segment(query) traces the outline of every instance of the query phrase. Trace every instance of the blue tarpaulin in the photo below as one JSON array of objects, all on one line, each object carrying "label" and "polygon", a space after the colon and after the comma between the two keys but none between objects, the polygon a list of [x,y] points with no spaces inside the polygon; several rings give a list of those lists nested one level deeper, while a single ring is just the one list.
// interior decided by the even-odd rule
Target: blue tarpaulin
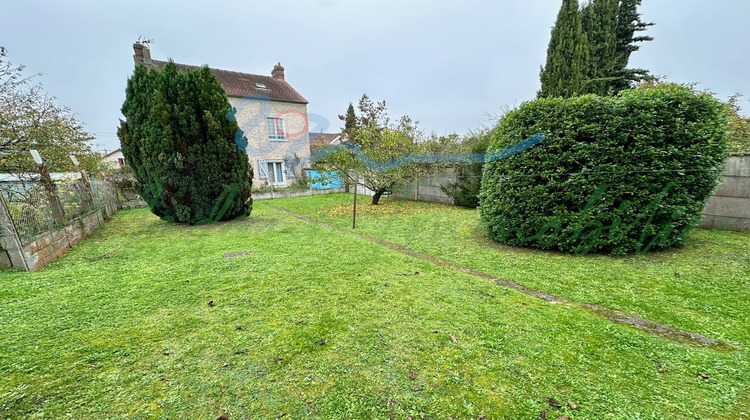
[{"label": "blue tarpaulin", "polygon": [[309,186],[313,189],[325,189],[342,188],[343,185],[340,179],[336,177],[334,172],[324,172],[322,173],[315,170],[310,169],[306,169],[305,171]]}]

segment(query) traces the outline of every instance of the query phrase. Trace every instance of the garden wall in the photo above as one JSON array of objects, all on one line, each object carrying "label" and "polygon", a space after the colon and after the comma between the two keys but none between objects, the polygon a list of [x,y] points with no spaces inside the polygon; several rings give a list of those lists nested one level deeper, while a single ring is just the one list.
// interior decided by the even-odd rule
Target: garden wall
[{"label": "garden wall", "polygon": [[331,188],[327,189],[318,189],[296,190],[283,190],[265,193],[252,193],[252,200],[262,200],[284,198],[288,198],[306,196],[318,195],[336,193],[345,192],[345,188]]},{"label": "garden wall", "polygon": [[442,186],[456,182],[456,176],[451,172],[445,171],[429,176],[424,176],[411,183],[405,185],[393,193],[393,197],[421,201],[449,204],[453,204],[453,199],[446,194],[441,189]]},{"label": "garden wall", "polygon": [[[717,188],[707,202],[703,215],[701,227],[725,229],[737,231],[750,231],[750,156],[733,156],[726,160],[722,183]],[[440,186],[455,182],[455,176],[449,172],[442,172],[431,176],[423,177],[414,182],[408,184],[394,192],[393,196],[412,200],[453,204],[453,200],[441,190]]]},{"label": "garden wall", "polygon": [[723,174],[723,180],[709,199],[703,213],[702,227],[724,229],[738,231],[750,231],[750,156],[735,156],[727,159],[725,172]]}]

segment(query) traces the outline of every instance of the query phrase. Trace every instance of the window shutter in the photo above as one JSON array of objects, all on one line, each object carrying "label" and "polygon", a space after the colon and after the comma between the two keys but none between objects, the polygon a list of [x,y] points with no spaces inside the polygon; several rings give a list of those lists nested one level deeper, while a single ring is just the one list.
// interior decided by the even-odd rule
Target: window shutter
[{"label": "window shutter", "polygon": [[258,175],[259,179],[268,179],[268,177],[267,164],[265,160],[258,160],[257,163],[258,171]]}]

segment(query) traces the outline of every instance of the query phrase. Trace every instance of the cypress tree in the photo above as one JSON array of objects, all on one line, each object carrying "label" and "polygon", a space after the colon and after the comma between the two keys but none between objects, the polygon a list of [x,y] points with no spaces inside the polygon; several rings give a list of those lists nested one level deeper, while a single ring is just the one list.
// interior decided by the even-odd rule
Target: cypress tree
[{"label": "cypress tree", "polygon": [[236,122],[225,118],[231,107],[223,88],[207,68],[179,72],[171,61],[160,71],[138,65],[128,83],[122,111],[126,118],[118,130],[123,152],[139,182],[138,191],[146,200],[155,214],[168,220],[191,224],[230,219],[250,213],[252,202],[250,197],[251,175],[247,155],[235,145],[235,134],[239,128]]},{"label": "cypress tree", "polygon": [[354,108],[352,103],[350,102],[345,115],[340,115],[339,117],[345,124],[343,132],[347,139],[353,139],[355,130],[357,125],[357,120]]},{"label": "cypress tree", "polygon": [[627,68],[630,56],[633,52],[638,51],[640,47],[636,44],[642,42],[652,41],[653,37],[637,34],[646,30],[649,26],[653,26],[653,23],[646,23],[641,20],[641,15],[637,12],[637,8],[641,5],[641,0],[621,0],[617,17],[617,43],[613,66],[614,70],[612,76],[619,76],[613,83],[613,88],[615,92],[629,88],[633,84],[653,78],[649,75],[648,70],[637,68],[633,69]]},{"label": "cypress tree", "polygon": [[[637,36],[638,32],[644,31],[653,23],[643,23],[637,9],[642,0],[590,0],[583,8],[579,10],[577,1],[563,0],[561,8],[551,37],[547,55],[547,62],[540,75],[542,86],[538,97],[571,96],[577,94],[594,93],[602,96],[615,94],[622,90],[630,88],[633,84],[652,78],[646,69],[631,69],[627,67],[631,53],[639,49],[637,43],[653,40],[651,36]],[[577,48],[585,48],[587,52],[581,52]],[[581,35],[578,28],[580,20]],[[584,67],[583,74],[579,70]]]},{"label": "cypress tree", "polygon": [[614,81],[613,77],[616,70],[616,59],[618,43],[617,33],[619,4],[619,0],[595,0],[588,3],[582,10],[582,24],[589,43],[589,51],[590,63],[585,84],[582,93],[594,93],[602,96],[610,94],[613,89],[612,85]]},{"label": "cypress tree", "polygon": [[540,72],[541,87],[537,97],[569,97],[582,92],[590,70],[589,57],[589,47],[587,37],[583,29],[582,18],[577,0],[563,0],[554,28],[552,29],[550,42],[548,46],[546,63]]}]

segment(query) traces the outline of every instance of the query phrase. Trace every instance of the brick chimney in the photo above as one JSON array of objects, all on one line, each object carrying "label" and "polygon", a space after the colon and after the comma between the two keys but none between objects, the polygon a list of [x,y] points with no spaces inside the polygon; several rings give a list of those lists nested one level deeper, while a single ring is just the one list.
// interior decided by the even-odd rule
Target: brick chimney
[{"label": "brick chimney", "polygon": [[133,57],[134,59],[135,65],[142,64],[149,66],[153,64],[151,59],[150,50],[148,46],[143,44],[139,41],[136,41],[133,45],[134,53]]},{"label": "brick chimney", "polygon": [[271,76],[276,79],[278,79],[285,80],[284,67],[279,63],[277,63],[274,67],[271,73]]}]

